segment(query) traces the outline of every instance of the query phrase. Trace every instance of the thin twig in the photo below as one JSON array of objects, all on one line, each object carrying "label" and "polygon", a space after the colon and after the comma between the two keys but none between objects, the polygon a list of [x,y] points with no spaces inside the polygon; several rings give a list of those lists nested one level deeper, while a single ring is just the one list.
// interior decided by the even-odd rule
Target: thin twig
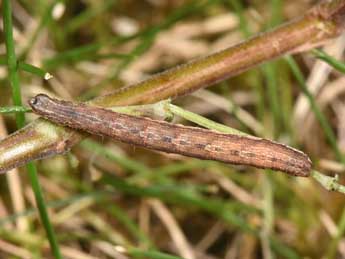
[{"label": "thin twig", "polygon": [[318,172],[318,171],[313,170],[315,171],[312,171],[311,176],[318,182],[326,189],[329,191],[334,191],[338,192],[343,193],[345,194],[345,186],[339,184],[339,179],[338,175],[336,175],[333,177],[327,176]]}]

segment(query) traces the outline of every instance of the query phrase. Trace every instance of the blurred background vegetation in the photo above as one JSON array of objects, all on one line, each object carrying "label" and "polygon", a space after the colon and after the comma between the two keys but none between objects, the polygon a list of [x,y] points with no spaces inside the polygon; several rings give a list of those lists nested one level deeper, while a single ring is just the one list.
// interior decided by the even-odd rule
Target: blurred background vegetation
[{"label": "blurred background vegetation", "polygon": [[[265,258],[345,258],[345,241],[342,237],[345,225],[344,195],[326,191],[311,179],[293,178],[281,173],[200,160],[156,152],[90,136],[67,154],[37,162],[38,176],[58,244],[55,259],[60,252],[63,258]],[[304,0],[257,0],[251,1],[229,0],[83,0],[61,1],[13,0],[13,29],[17,59],[46,70],[55,77],[47,81],[33,73],[20,72],[21,89],[24,102],[38,93],[44,93],[64,99],[84,101],[113,91],[171,67],[235,44],[253,35],[301,15],[318,1]],[[342,74],[316,58],[312,52],[293,57],[299,66],[294,69],[284,58],[266,64],[209,88],[178,99],[175,103],[184,108],[226,125],[254,134],[260,133],[264,136],[298,148],[310,155],[317,169],[325,174],[340,174],[341,182],[344,166],[333,150],[300,88],[300,84],[307,85],[335,134],[338,149],[345,150],[345,125],[341,119],[345,112],[344,92],[345,78]],[[32,188],[24,167],[1,176],[0,217],[0,258],[53,258],[45,230],[36,209]],[[8,83],[6,65],[0,66],[0,106],[12,106],[11,91]],[[327,44],[324,50],[341,61],[345,45],[345,36]],[[0,117],[0,134],[2,138],[16,130],[15,117],[10,114]],[[5,54],[4,34],[0,34],[0,52],[3,58]],[[242,117],[243,111],[252,118],[249,123]],[[36,119],[35,115],[27,113],[27,122]],[[176,118],[175,122],[189,124]]]}]

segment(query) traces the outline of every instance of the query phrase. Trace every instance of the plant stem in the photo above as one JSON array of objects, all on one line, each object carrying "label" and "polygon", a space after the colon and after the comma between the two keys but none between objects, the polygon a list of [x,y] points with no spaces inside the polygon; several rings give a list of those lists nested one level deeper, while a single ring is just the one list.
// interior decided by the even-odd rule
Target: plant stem
[{"label": "plant stem", "polygon": [[248,135],[245,133],[240,131],[222,124],[217,123],[199,115],[181,108],[172,104],[168,104],[168,108],[170,112],[183,118],[206,128],[215,130],[221,132],[230,134],[243,135]]},{"label": "plant stem", "polygon": [[0,114],[15,113],[20,113],[31,112],[31,109],[26,107],[20,106],[12,106],[10,107],[0,107]]},{"label": "plant stem", "polygon": [[319,59],[323,60],[335,69],[342,73],[345,73],[345,64],[342,62],[337,60],[333,57],[328,55],[328,54],[321,50],[317,49],[313,49],[312,53]]},{"label": "plant stem", "polygon": [[[17,69],[17,61],[15,52],[13,35],[12,28],[13,28],[12,21],[12,11],[11,4],[10,0],[3,0],[3,21],[5,34],[5,38],[7,61],[9,73],[9,78],[12,90],[12,96],[14,104],[18,106],[22,106],[19,77]],[[34,191],[36,202],[40,213],[40,217],[42,221],[48,237],[52,251],[56,259],[62,258],[52,226],[49,219],[43,196],[40,185],[38,179],[36,168],[33,162],[27,163],[27,168],[33,191]],[[21,113],[16,113],[16,122],[18,128],[22,128],[25,124],[25,120],[24,113],[20,112]]]}]

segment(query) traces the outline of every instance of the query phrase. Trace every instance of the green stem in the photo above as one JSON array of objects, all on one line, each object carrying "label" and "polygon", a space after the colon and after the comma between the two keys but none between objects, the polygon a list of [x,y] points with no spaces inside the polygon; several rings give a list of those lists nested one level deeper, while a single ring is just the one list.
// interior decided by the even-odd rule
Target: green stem
[{"label": "green stem", "polygon": [[[11,0],[3,0],[3,22],[4,26],[5,38],[7,61],[9,73],[9,78],[12,90],[12,96],[14,105],[18,106],[22,106],[19,77],[17,69],[18,69],[17,65],[12,28],[12,15]],[[35,165],[31,162],[27,164],[27,168],[31,182],[32,187],[34,192],[36,201],[40,214],[41,219],[45,228],[54,256],[59,259],[62,258],[51,223],[50,223],[43,197],[43,195],[39,183]],[[18,128],[22,128],[25,124],[25,119],[24,114],[24,112],[16,113],[16,122]]]},{"label": "green stem", "polygon": [[179,107],[169,103],[168,107],[170,112],[183,118],[206,128],[215,130],[221,132],[230,134],[243,135],[247,135],[247,134],[238,130],[210,120],[206,118],[192,112],[183,109]]},{"label": "green stem", "polygon": [[26,72],[36,75],[45,79],[46,80],[48,80],[52,78],[52,75],[49,73],[40,68],[27,63],[22,62],[18,62],[18,69],[19,69]]},{"label": "green stem", "polygon": [[29,108],[21,106],[12,106],[10,107],[0,107],[0,114],[15,113],[23,113],[29,112],[33,111]]},{"label": "green stem", "polygon": [[345,186],[339,184],[339,178],[337,175],[334,177],[327,176],[318,172],[319,171],[314,170],[313,172],[312,170],[311,176],[318,182],[326,189],[329,191],[336,191],[345,194]]},{"label": "green stem", "polygon": [[169,108],[170,100],[168,99],[169,100],[165,100],[155,103],[151,104],[123,106],[116,106],[109,109],[115,112],[122,113],[134,116],[140,116],[149,117],[153,119],[158,119],[170,121],[173,119],[173,114],[168,110]]},{"label": "green stem", "polygon": [[325,52],[321,50],[317,49],[313,49],[312,52],[317,58],[322,60],[329,64],[331,66],[335,69],[342,73],[345,73],[345,64],[337,60],[333,57],[329,55]]},{"label": "green stem", "polygon": [[[3,3],[3,18],[5,38],[6,50],[7,63],[9,72],[9,78],[12,90],[12,95],[13,103],[18,106],[22,106],[21,95],[20,87],[19,76],[17,72],[17,61],[15,51],[13,36],[12,27],[12,11],[11,4],[9,0],[5,0]],[[19,129],[25,125],[25,120],[24,113],[16,113],[16,122]]]}]

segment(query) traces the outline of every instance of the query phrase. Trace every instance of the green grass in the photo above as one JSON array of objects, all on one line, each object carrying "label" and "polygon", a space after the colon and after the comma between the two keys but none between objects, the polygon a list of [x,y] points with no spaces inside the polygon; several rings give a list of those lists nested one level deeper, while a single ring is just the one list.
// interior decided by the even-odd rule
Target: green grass
[{"label": "green grass", "polygon": [[[223,259],[230,250],[238,256],[246,252],[253,257],[267,258],[340,257],[338,248],[345,229],[345,212],[342,197],[327,192],[326,187],[342,183],[344,177],[339,174],[339,179],[327,177],[320,180],[324,188],[311,179],[297,179],[278,172],[260,170],[247,167],[235,167],[216,162],[163,154],[93,136],[79,143],[66,155],[43,160],[36,165],[29,162],[26,173],[21,169],[21,176],[26,192],[23,198],[30,208],[15,214],[12,210],[5,176],[3,180],[0,204],[10,212],[6,215],[0,213],[0,238],[27,251],[35,258],[65,258],[63,247],[72,248],[85,255],[107,257],[107,251],[121,253],[131,258],[182,259],[181,251],[147,200],[156,199],[160,200],[169,212],[192,248],[196,247],[206,255]],[[39,92],[49,92],[63,99],[87,100],[126,85],[126,71],[142,78],[161,71],[168,67],[188,62],[186,55],[198,48],[212,49],[228,37],[229,46],[261,31],[269,29],[291,18],[290,8],[301,11],[297,1],[291,7],[281,0],[261,1],[218,0],[166,1],[170,3],[162,6],[143,1],[108,0],[104,1],[53,1],[47,5],[44,1],[22,1],[18,3],[37,24],[25,40],[13,39],[13,29],[23,32],[27,27],[16,18],[12,23],[11,17],[18,9],[11,10],[11,1],[4,0],[2,8],[5,34],[6,55],[0,55],[0,66],[8,68],[8,76],[0,84],[10,85],[12,94],[0,96],[0,113],[6,114],[5,124],[9,130],[14,131],[13,116],[18,129],[26,125],[25,114],[31,111],[22,101],[22,97],[28,98]],[[341,164],[345,164],[337,133],[338,126],[332,112],[321,110],[315,97],[310,92],[306,83],[312,61],[321,59],[343,74],[345,70],[342,60],[336,60],[320,50],[312,50],[313,55],[306,53],[271,62],[209,88],[213,94],[229,101],[228,111],[214,108],[211,101],[188,96],[177,99],[175,104],[165,103],[166,119],[183,119],[182,124],[193,123],[205,128],[235,134],[251,134],[250,127],[237,111],[245,111],[255,117],[263,129],[261,137],[268,137],[303,150],[312,156],[315,168],[320,171],[319,161],[326,158]],[[321,129],[320,135],[308,136],[301,140],[297,137],[303,126],[294,124],[293,115],[296,100],[301,94],[307,97],[311,112]],[[205,34],[204,21],[229,13],[238,19],[237,26],[229,30]],[[133,20],[138,27],[134,35],[120,35],[113,31],[112,23],[122,16]],[[320,218],[321,210],[335,222],[337,233],[331,238]],[[30,220],[30,230],[24,234],[14,225],[21,217]],[[179,35],[172,39],[174,29],[182,25],[193,31],[194,36]],[[65,12],[61,18],[52,17],[52,13],[59,4],[65,4]],[[201,240],[210,235],[216,238],[204,250],[200,249]],[[0,245],[0,258],[16,258],[9,252],[3,251]],[[169,45],[169,39],[185,43],[184,48],[174,43]],[[323,150],[315,150],[309,142],[316,142]],[[32,189],[37,206],[31,204],[30,193]],[[54,76],[50,81],[44,80],[48,72]],[[133,69],[141,61],[140,73]],[[337,71],[328,81],[340,76]],[[65,216],[63,223],[54,221]],[[210,54],[205,51],[198,56]],[[323,176],[331,172],[321,172]]]},{"label": "green grass", "polygon": [[[20,81],[17,66],[17,61],[13,37],[12,12],[11,4],[9,0],[5,0],[3,3],[3,17],[5,36],[6,49],[8,70],[9,72],[9,79],[12,91],[12,97],[14,105],[22,106],[21,95]],[[37,205],[38,209],[40,213],[40,218],[43,224],[53,253],[55,258],[62,258],[57,239],[50,221],[47,210],[43,195],[39,181],[36,167],[33,162],[27,163],[27,169]],[[18,128],[22,128],[25,124],[25,120],[24,113],[16,113],[16,123]]]}]

